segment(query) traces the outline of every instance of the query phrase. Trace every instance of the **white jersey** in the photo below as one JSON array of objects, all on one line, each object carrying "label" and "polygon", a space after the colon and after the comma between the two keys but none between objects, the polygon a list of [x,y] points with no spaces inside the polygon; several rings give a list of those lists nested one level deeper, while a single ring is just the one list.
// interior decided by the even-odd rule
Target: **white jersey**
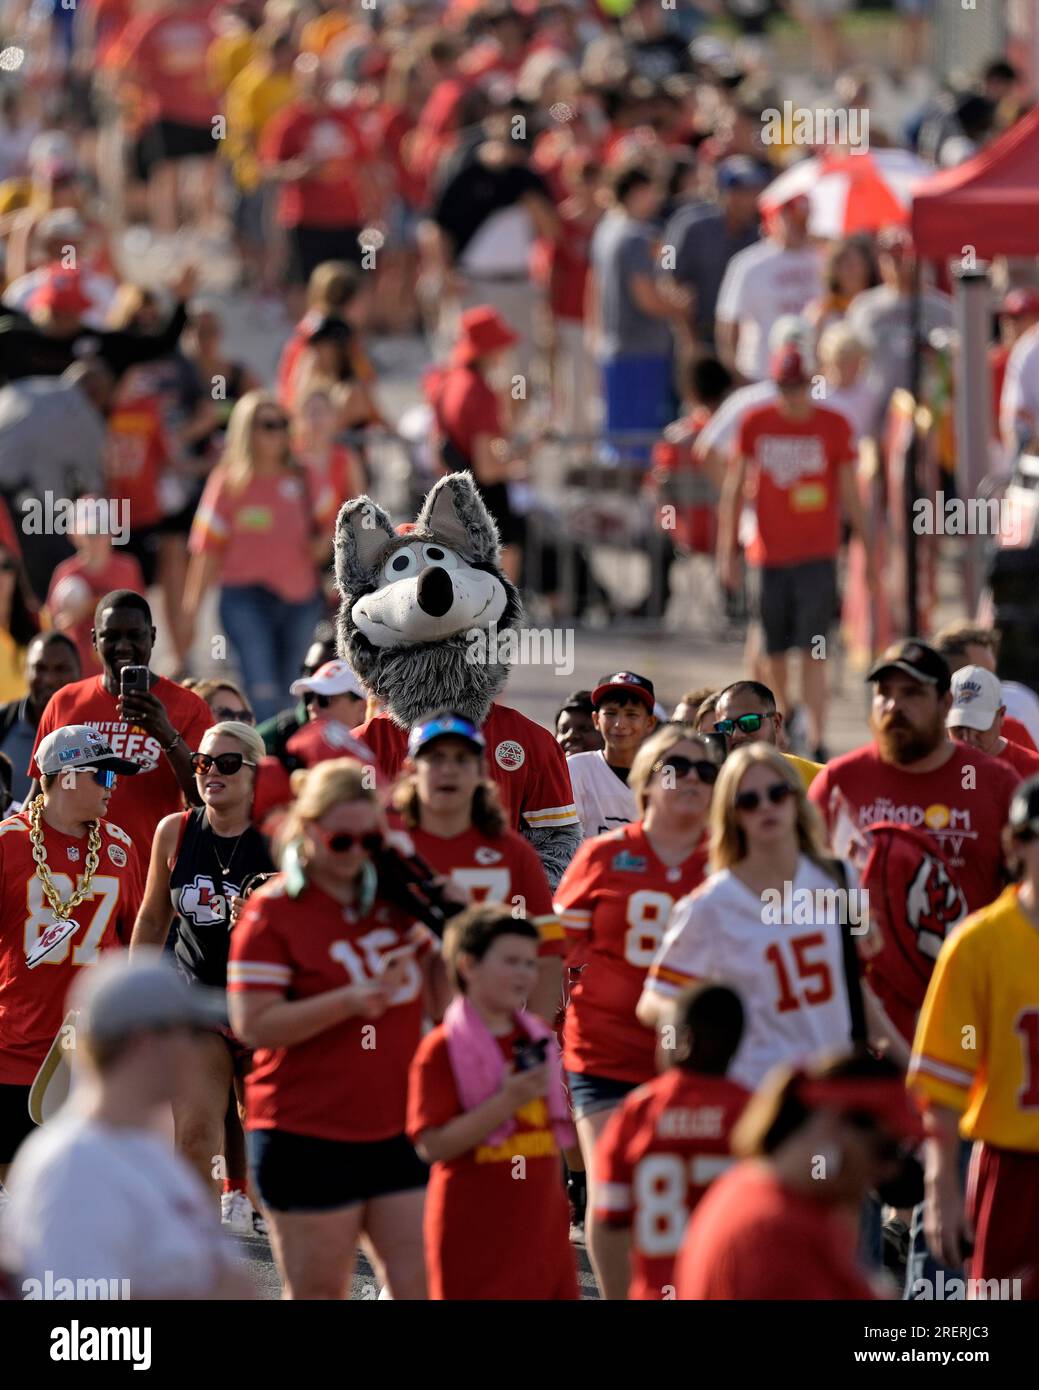
[{"label": "white jersey", "polygon": [[776,321],[785,314],[802,314],[806,306],[823,292],[822,258],[819,250],[810,245],[795,249],[784,249],[769,239],[764,239],[735,254],[728,263],[719,291],[716,309],[716,320],[739,325],[736,353],[736,368],[749,381],[761,380],[768,374],[769,333]]},{"label": "white jersey", "polygon": [[[753,1090],[777,1062],[797,1063],[823,1050],[848,1047],[852,1025],[843,960],[841,913],[832,895],[838,885],[807,857],[801,855],[788,901],[773,903],[756,895],[727,869],[711,876],[700,888],[675,904],[665,936],[647,975],[646,989],[672,998],[700,979],[727,984],[740,995],[744,1009],[744,1034],[728,1075]],[[857,878],[849,867],[849,888],[857,888]],[[829,891],[829,897],[820,900],[817,890]]]},{"label": "white jersey", "polygon": [[633,793],[609,766],[602,750],[573,754],[567,760],[575,803],[585,839],[602,834],[639,819],[639,813]]}]

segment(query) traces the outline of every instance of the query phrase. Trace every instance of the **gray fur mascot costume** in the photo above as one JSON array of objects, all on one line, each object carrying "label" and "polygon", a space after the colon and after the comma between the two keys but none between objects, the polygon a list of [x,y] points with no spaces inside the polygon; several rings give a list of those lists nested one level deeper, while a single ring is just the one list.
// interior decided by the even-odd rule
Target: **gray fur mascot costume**
[{"label": "gray fur mascot costume", "polygon": [[462,472],[442,477],[427,495],[413,529],[399,535],[386,512],[367,496],[347,501],[338,515],[335,537],[335,569],[341,601],[338,623],[339,651],[365,686],[386,709],[355,731],[372,749],[383,778],[395,778],[405,757],[408,730],[424,716],[449,707],[480,725],[487,743],[488,772],[497,785],[512,825],[532,842],[554,888],[582,838],[564,755],[550,733],[518,712],[495,702],[508,677],[508,666],[497,660],[493,642],[479,640],[479,634],[518,628],[523,616],[519,594],[501,570],[499,534],[469,474]]}]

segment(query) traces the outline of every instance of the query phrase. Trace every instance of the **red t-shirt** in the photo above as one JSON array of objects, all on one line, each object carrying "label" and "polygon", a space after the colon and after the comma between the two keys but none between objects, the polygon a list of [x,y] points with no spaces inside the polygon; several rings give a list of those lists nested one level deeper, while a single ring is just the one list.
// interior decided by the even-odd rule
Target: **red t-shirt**
[{"label": "red t-shirt", "polygon": [[476,437],[482,435],[498,438],[504,433],[499,403],[495,393],[478,371],[469,366],[453,366],[445,368],[434,368],[427,374],[424,384],[426,396],[433,410],[440,433],[456,447],[467,460],[472,459]]},{"label": "red t-shirt", "polygon": [[[108,806],[110,817],[126,830],[145,863],[158,822],[165,816],[183,809],[183,796],[173,768],[154,737],[120,719],[115,698],[106,691],[99,675],[63,686],[49,700],[38,727],[28,776],[40,776],[34,755],[42,738],[56,729],[73,724],[87,724],[102,732],[117,756],[139,763],[140,773],[118,779]],[[164,677],[157,678],[150,691],[164,705],[173,728],[179,732],[188,748],[197,751],[203,733],[215,722],[208,705],[198,696]]]},{"label": "red t-shirt", "polygon": [[351,733],[348,727],[336,720],[327,717],[309,720],[285,743],[287,753],[308,768],[327,760],[345,757],[350,757],[366,763],[374,763],[374,758],[369,749]]},{"label": "red t-shirt", "polygon": [[286,227],[360,227],[363,216],[358,170],[371,161],[373,156],[364,139],[357,119],[349,111],[333,108],[315,111],[294,103],[273,117],[263,133],[260,149],[262,162],[275,165],[302,156],[316,165],[305,178],[280,185],[277,216],[279,225]]},{"label": "red t-shirt", "polygon": [[1011,740],[1006,738],[1004,747],[997,756],[998,760],[1009,764],[1016,772],[1021,779],[1029,778],[1039,773],[1039,753]]},{"label": "red t-shirt", "polygon": [[[515,1112],[516,1130],[500,1147],[483,1143],[450,1161],[433,1163],[426,1197],[424,1230],[429,1297],[433,1300],[490,1299],[577,1300],[579,1293],[569,1232],[568,1204],[560,1175],[560,1159],[545,1100],[538,1098]],[[463,1113],[451,1065],[443,1024],[423,1038],[410,1068],[407,1131],[413,1142],[427,1129],[439,1128]],[[517,1029],[498,1040],[508,1063],[513,1059],[513,1043],[523,1036]],[[522,1180],[517,1180],[516,1158],[525,1159]]]},{"label": "red t-shirt", "polygon": [[543,263],[544,277],[547,283],[550,309],[557,318],[583,323],[585,315],[584,307],[586,283],[590,265],[590,243],[601,214],[597,211],[590,213],[576,214],[563,207],[559,212],[561,226],[558,238],[552,242],[538,242],[535,246],[536,261]]},{"label": "red t-shirt", "polygon": [[567,1070],[642,1084],[655,1075],[655,1034],[637,1020],[635,1013],[648,970],[659,949],[674,903],[698,887],[705,877],[707,846],[703,842],[679,867],[666,867],[657,857],[639,821],[582,843],[566,871],[553,898],[572,946],[570,955],[582,967],[570,994],[564,1029],[564,1064]]},{"label": "red t-shirt", "polygon": [[[113,551],[100,571],[89,570],[80,556],[76,555],[60,563],[53,573],[45,605],[54,613],[56,599],[60,599],[59,589],[65,580],[75,579],[85,583],[95,601],[114,590],[127,589],[144,595],[146,590],[139,562],[134,556]],[[77,644],[82,672],[101,671],[101,663],[91,640],[94,616],[91,612],[67,630],[67,635]]]},{"label": "red t-shirt", "polygon": [[751,1093],[725,1077],[698,1074],[677,1065],[629,1095],[611,1117],[596,1147],[595,1219],[613,1227],[632,1228],[630,1300],[658,1300],[673,1296],[674,1264],[690,1216],[712,1181],[730,1166],[730,1134]]},{"label": "red t-shirt", "polygon": [[719,1179],[701,1201],[689,1225],[675,1266],[677,1297],[683,1300],[872,1300],[877,1297],[855,1259],[857,1233],[854,1217],[785,1188],[766,1168],[756,1162],[744,1162]]},{"label": "red t-shirt", "polygon": [[[100,952],[128,944],[144,890],[138,855],[125,831],[105,819],[100,822],[101,846],[91,893],[71,914],[80,928],[30,971],[25,957],[55,920],[37,877],[30,841],[28,810],[0,821],[0,1085],[31,1085],[65,1018],[67,995],[81,967],[95,963]],[[68,836],[43,822],[44,846],[54,885],[62,901],[68,902],[86,867],[87,839]]]},{"label": "red t-shirt", "polygon": [[929,836],[945,859],[962,890],[970,913],[978,910],[997,898],[1003,887],[1001,837],[1019,775],[1007,764],[962,744],[953,744],[953,754],[941,768],[929,773],[913,773],[883,762],[874,743],[831,760],[814,779],[807,795],[821,811],[832,834],[842,813],[850,816],[854,826],[864,828],[885,820],[912,826]]},{"label": "red t-shirt", "polygon": [[[564,754],[550,733],[519,712],[494,702],[481,729],[486,740],[489,771],[498,788],[513,829],[518,829],[523,821],[532,828],[552,828],[579,823]],[[396,778],[407,753],[407,733],[386,714],[378,714],[352,731],[372,749],[381,774],[388,784]]]},{"label": "red t-shirt", "polygon": [[472,827],[459,835],[445,838],[416,828],[407,831],[419,856],[434,870],[468,895],[470,901],[519,905],[517,899],[522,898],[522,914],[538,927],[540,937],[538,955],[543,956],[562,956],[567,951],[563,929],[553,907],[551,889],[540,860],[528,841],[514,831],[506,830],[499,836],[490,836]]},{"label": "red t-shirt", "polygon": [[388,1010],[376,1020],[353,1016],[292,1047],[256,1049],[246,1085],[247,1129],[271,1129],[344,1142],[374,1142],[404,1133],[408,1069],[421,1037],[423,1016],[421,959],[437,946],[431,933],[395,908],[379,903],[361,919],[312,884],[296,899],[286,896],[280,875],[250,897],[231,938],[228,972],[229,993],[271,989],[294,1000],[311,998],[346,985],[376,981],[382,960],[389,952],[411,948],[407,976]]},{"label": "red t-shirt", "polygon": [[1037,751],[1035,743],[1029,731],[1025,725],[1011,716],[1005,715],[1003,721],[1002,730],[1003,736],[1011,742],[1030,750]]},{"label": "red t-shirt", "polygon": [[279,759],[271,754],[261,759],[256,771],[252,813],[252,820],[255,825],[262,827],[268,815],[280,807],[290,805],[294,799],[289,773]]},{"label": "red t-shirt", "polygon": [[108,417],[109,436],[106,457],[106,488],[108,496],[126,501],[134,531],[156,525],[164,515],[159,496],[160,478],[170,459],[159,401],[155,395],[142,395],[116,404]]},{"label": "red t-shirt", "polygon": [[748,493],[755,501],[757,532],[747,552],[748,563],[756,567],[789,565],[836,556],[840,540],[839,469],[851,464],[855,456],[850,426],[842,414],[817,406],[807,421],[793,421],[782,415],[776,406],[769,404],[748,411],[740,426],[737,445],[738,454],[748,459]]},{"label": "red t-shirt", "polygon": [[710,419],[711,411],[703,406],[696,406],[689,415],[667,427],[663,438],[652,447],[652,471],[647,477],[647,487],[660,493],[661,501],[657,516],[658,526],[672,535],[675,542],[686,550],[713,555],[716,547],[717,519],[716,490],[706,474],[703,463],[693,451],[696,439]]},{"label": "red t-shirt", "polygon": [[209,127],[217,105],[210,87],[205,61],[206,52],[215,35],[211,19],[213,3],[204,3],[187,10],[179,7],[135,20],[127,28],[120,46],[126,67],[133,73],[145,95],[151,117],[198,127]]}]

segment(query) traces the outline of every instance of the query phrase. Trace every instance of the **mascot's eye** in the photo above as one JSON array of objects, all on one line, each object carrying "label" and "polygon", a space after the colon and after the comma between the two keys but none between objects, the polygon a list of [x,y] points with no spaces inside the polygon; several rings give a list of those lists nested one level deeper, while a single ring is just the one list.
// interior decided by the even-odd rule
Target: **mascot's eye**
[{"label": "mascot's eye", "polygon": [[422,554],[425,561],[430,564],[434,564],[448,570],[452,570],[458,567],[458,558],[450,551],[435,545],[424,545],[422,549]]},{"label": "mascot's eye", "polygon": [[419,564],[416,554],[410,549],[404,549],[397,552],[386,562],[383,573],[386,580],[391,581],[416,574],[419,568]]}]

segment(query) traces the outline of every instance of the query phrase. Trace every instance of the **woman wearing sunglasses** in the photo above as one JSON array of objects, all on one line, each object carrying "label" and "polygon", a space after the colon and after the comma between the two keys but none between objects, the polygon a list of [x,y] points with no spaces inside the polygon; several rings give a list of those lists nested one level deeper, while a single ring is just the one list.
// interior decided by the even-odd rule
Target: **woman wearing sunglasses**
[{"label": "woman wearing sunglasses", "polygon": [[[700,980],[722,981],[735,988],[745,1002],[746,1030],[730,1070],[733,1079],[753,1090],[776,1062],[796,1061],[825,1049],[846,1048],[852,1037],[858,990],[846,974],[845,934],[863,932],[868,924],[853,870],[828,857],[820,818],[808,800],[797,770],[772,746],[754,742],[730,754],[720,774],[711,811],[710,877],[701,889],[677,907],[649,973],[637,1016],[650,1028],[667,1019],[674,998]],[[871,1003],[864,985],[861,996]]]},{"label": "woman wearing sunglasses", "polygon": [[220,621],[235,651],[258,722],[273,717],[298,670],[323,608],[320,573],[331,557],[334,500],[329,493],[326,509],[312,493],[305,470],[292,458],[289,445],[289,420],[274,396],[264,391],[250,391],[236,404],[229,420],[224,455],[208,479],[189,538],[191,559],[185,591],[185,612],[194,625],[205,593],[216,583],[220,586]]},{"label": "woman wearing sunglasses", "polygon": [[246,1088],[248,1146],[286,1296],[295,1299],[346,1299],[359,1240],[363,1240],[383,1281],[396,1299],[425,1298],[422,1222],[427,1172],[405,1135],[408,1070],[427,1014],[438,1019],[448,1001],[447,981],[434,937],[412,917],[382,900],[371,855],[385,835],[380,809],[366,769],[350,759],[324,762],[308,772],[282,835],[282,873],[249,898],[232,938],[228,978],[230,1018],[236,1033],[256,1051]]},{"label": "woman wearing sunglasses", "polygon": [[[256,770],[264,751],[262,741],[252,727],[238,721],[217,723],[207,730],[191,760],[202,806],[167,816],[159,823],[153,843],[145,893],[134,929],[131,948],[165,945],[173,924],[172,949],[179,969],[191,983],[222,989],[226,987],[232,906],[244,882],[253,874],[272,871],[274,866],[266,840],[251,821]],[[177,1147],[216,1196],[224,1196],[225,1181],[214,1175],[214,1155],[225,1155],[230,1170],[238,1168],[225,1143],[225,1121],[233,1085],[241,1086],[249,1056],[228,1030],[206,1036],[199,1044],[199,1060],[189,1092],[173,1107]],[[243,1173],[237,1171],[229,1180],[241,1189]]]},{"label": "woman wearing sunglasses", "polygon": [[[564,1060],[578,1137],[586,1169],[591,1172],[594,1147],[611,1114],[629,1092],[655,1076],[655,1036],[638,1022],[635,1012],[650,964],[658,952],[674,903],[701,884],[707,867],[706,825],[712,794],[723,756],[715,744],[686,725],[668,725],[651,735],[637,751],[628,779],[642,817],[634,823],[583,842],[557,888],[554,901],[570,942],[567,964],[572,982],[564,1027]],[[593,1268],[599,1269],[597,1235],[592,1215],[596,1197],[589,1186],[585,1235]]]}]

